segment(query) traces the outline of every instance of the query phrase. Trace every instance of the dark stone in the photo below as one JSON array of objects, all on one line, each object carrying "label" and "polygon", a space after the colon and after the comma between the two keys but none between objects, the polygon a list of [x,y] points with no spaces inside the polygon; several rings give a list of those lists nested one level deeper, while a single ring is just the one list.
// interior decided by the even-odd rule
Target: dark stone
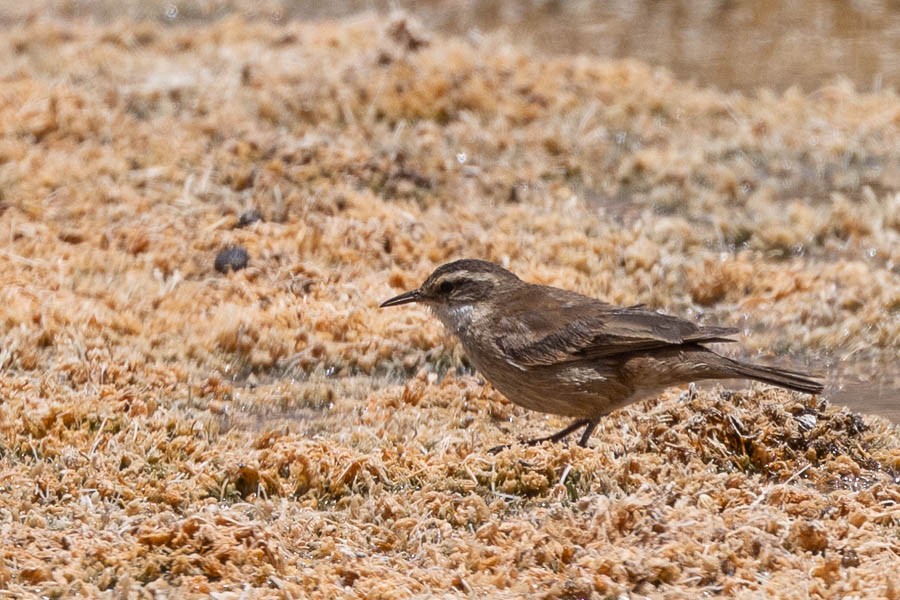
[{"label": "dark stone", "polygon": [[245,248],[238,246],[232,246],[224,249],[216,256],[214,266],[216,270],[221,273],[227,273],[229,269],[233,271],[237,271],[246,268],[249,262],[249,254]]},{"label": "dark stone", "polygon": [[251,224],[263,219],[262,214],[258,209],[254,208],[243,212],[239,217],[238,223],[238,227],[245,227]]}]

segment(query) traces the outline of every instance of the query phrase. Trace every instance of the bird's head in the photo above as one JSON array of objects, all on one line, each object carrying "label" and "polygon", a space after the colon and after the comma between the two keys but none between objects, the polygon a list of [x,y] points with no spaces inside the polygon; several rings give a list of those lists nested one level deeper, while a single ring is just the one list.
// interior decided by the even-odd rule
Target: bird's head
[{"label": "bird's head", "polygon": [[472,306],[494,299],[504,290],[522,282],[517,276],[496,264],[481,260],[463,259],[440,266],[428,277],[420,287],[394,297],[382,303],[381,307],[394,306],[414,302],[423,303],[436,310],[443,308],[450,309],[466,306]]}]

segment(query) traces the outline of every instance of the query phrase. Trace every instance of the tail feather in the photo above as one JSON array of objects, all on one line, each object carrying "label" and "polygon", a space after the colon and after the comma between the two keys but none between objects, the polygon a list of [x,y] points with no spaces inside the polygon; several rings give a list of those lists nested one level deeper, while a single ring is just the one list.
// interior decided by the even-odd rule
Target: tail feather
[{"label": "tail feather", "polygon": [[820,394],[824,388],[823,384],[807,375],[799,372],[775,367],[755,365],[735,361],[731,361],[734,372],[741,376],[772,385],[808,394]]}]

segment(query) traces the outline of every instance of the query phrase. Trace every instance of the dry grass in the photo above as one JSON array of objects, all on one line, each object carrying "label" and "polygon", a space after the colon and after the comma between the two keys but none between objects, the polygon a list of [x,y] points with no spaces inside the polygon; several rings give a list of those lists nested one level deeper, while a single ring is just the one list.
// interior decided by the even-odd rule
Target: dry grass
[{"label": "dry grass", "polygon": [[[501,42],[433,38],[406,21],[276,25],[229,19],[182,28],[150,23],[95,25],[36,18],[0,33],[0,163],[0,314],[5,332],[0,357],[0,532],[5,537],[0,582],[11,596],[202,594],[299,597],[531,596],[560,597],[652,596],[898,597],[900,439],[896,425],[772,389],[704,390],[691,399],[676,390],[608,417],[590,450],[558,446],[485,453],[494,444],[543,432],[562,423],[518,410],[468,372],[458,350],[422,310],[377,311],[377,302],[414,285],[437,264],[466,255],[502,261],[525,278],[746,327],[748,349],[887,359],[900,347],[898,98],[891,92],[863,96],[840,82],[813,95],[728,95],[687,85],[641,64],[582,58],[533,58]],[[250,267],[224,276],[213,268],[216,253],[233,244],[249,250]],[[254,208],[263,219],[241,227],[240,215]]]}]

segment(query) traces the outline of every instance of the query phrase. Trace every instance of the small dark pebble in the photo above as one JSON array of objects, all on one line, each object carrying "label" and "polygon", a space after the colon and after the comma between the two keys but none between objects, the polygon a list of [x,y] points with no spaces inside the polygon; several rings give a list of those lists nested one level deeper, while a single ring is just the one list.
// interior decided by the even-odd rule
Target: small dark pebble
[{"label": "small dark pebble", "polygon": [[858,567],[860,564],[860,560],[858,555],[854,549],[846,548],[841,551],[842,559],[841,563],[843,567]]},{"label": "small dark pebble", "polygon": [[245,227],[249,225],[258,221],[262,220],[262,213],[258,209],[254,208],[246,211],[239,216],[238,227]]},{"label": "small dark pebble", "polygon": [[217,271],[221,273],[226,273],[229,269],[236,271],[246,268],[249,261],[249,254],[245,248],[238,246],[232,246],[224,249],[216,256],[214,266]]}]

